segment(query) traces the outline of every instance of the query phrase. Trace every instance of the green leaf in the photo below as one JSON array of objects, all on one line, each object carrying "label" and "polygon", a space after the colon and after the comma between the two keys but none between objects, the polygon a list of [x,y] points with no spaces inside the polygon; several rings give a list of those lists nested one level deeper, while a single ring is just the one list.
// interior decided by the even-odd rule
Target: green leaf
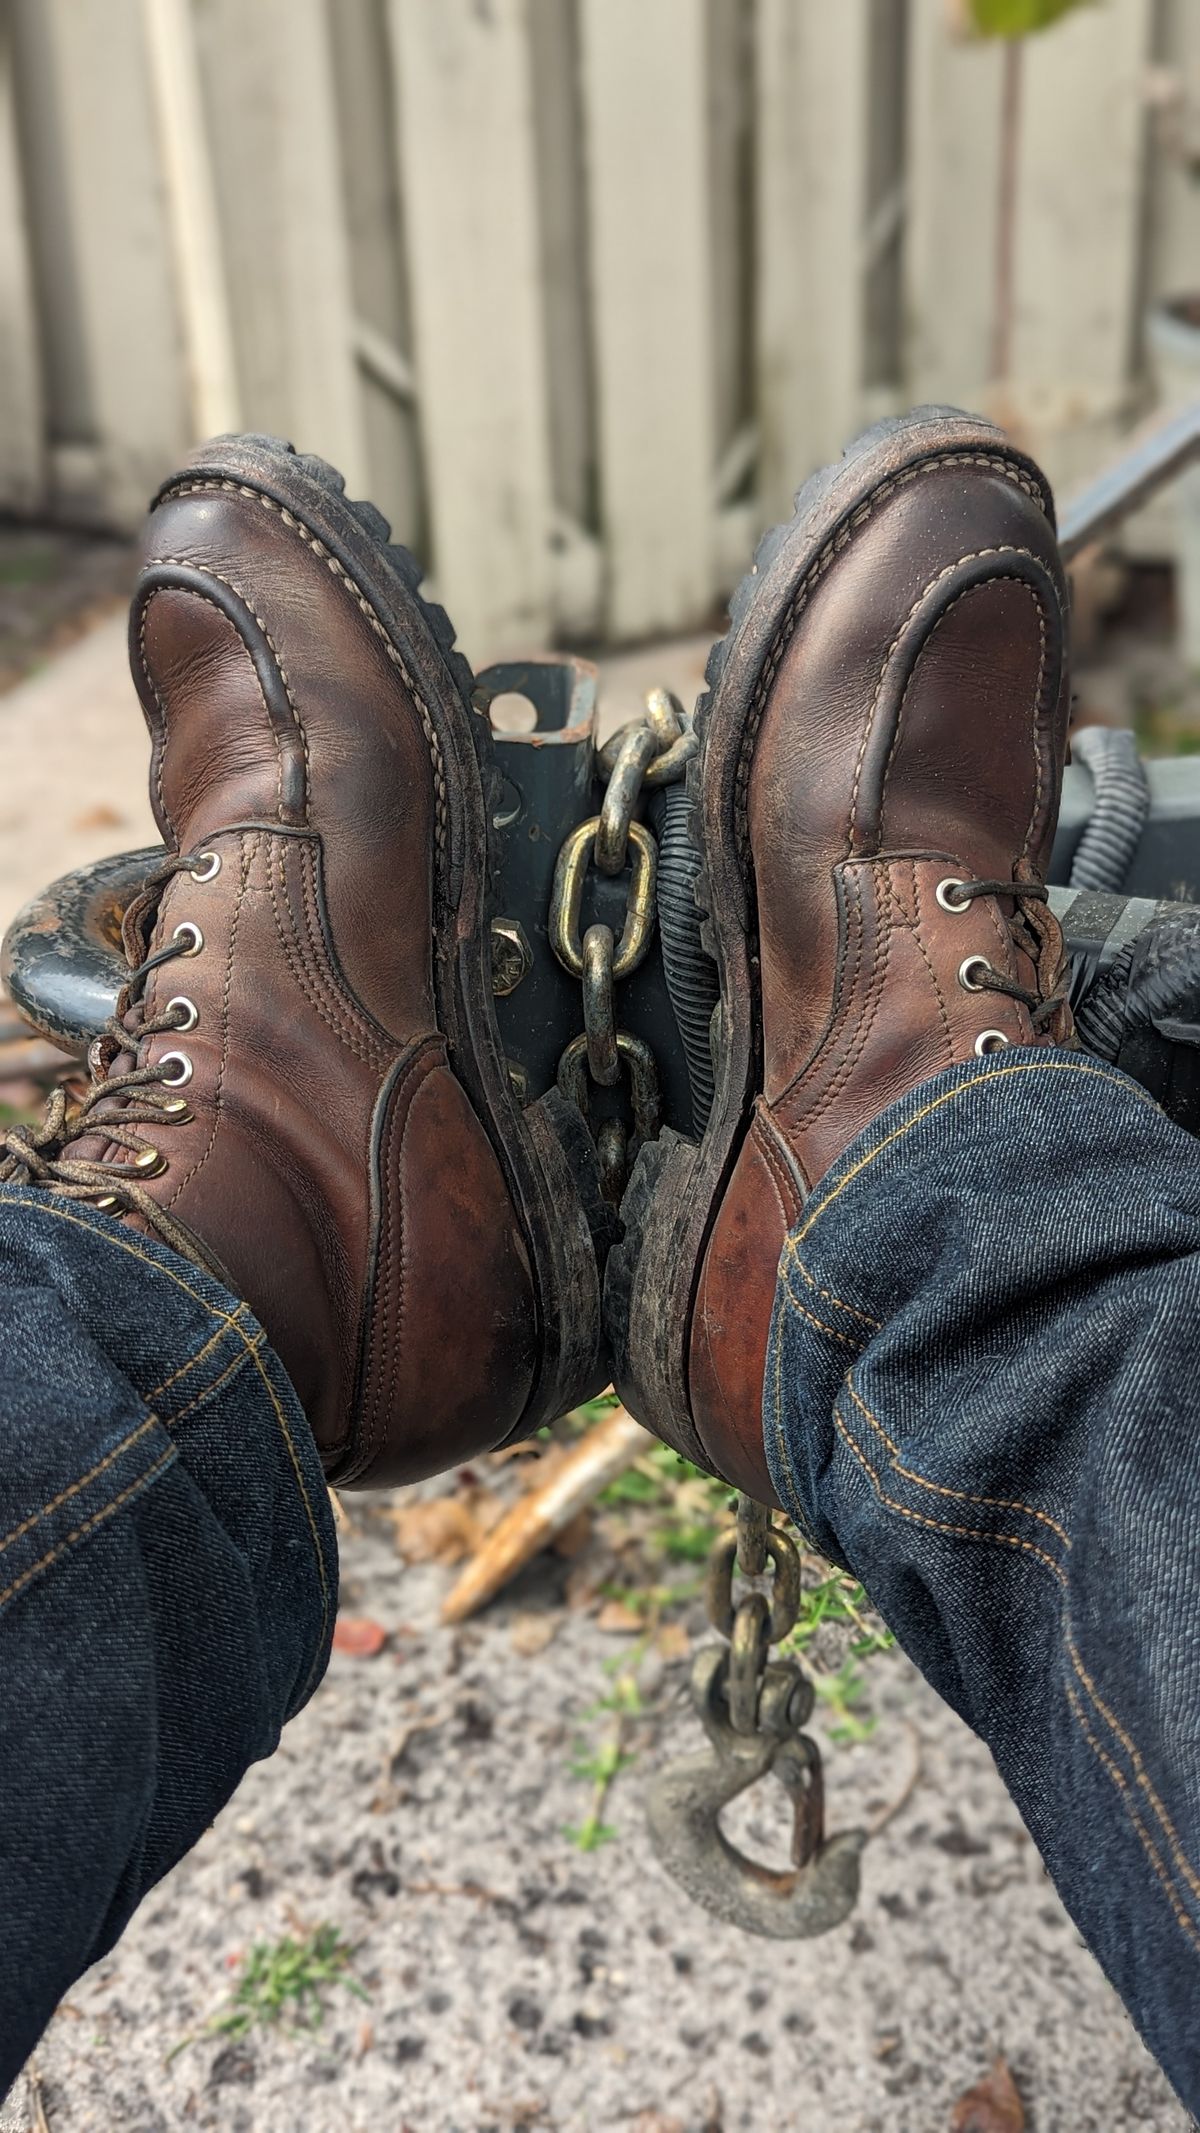
[{"label": "green leaf", "polygon": [[616,1839],[617,1831],[613,1826],[600,1821],[594,1816],[588,1816],[581,1825],[565,1827],[564,1833],[572,1844],[582,1852],[591,1852]]},{"label": "green leaf", "polygon": [[968,9],[973,26],[978,34],[989,37],[1017,38],[1043,30],[1080,5],[1092,4],[1092,0],[968,0]]}]

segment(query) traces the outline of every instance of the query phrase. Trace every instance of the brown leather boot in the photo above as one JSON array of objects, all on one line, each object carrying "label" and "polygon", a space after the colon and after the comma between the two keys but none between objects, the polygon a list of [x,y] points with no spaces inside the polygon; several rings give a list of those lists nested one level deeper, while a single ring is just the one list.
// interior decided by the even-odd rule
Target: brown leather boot
[{"label": "brown leather boot", "polygon": [[1067,726],[1066,593],[1045,477],[994,426],[951,410],[929,409],[875,427],[800,491],[794,520],[767,536],[733,605],[732,627],[710,660],[694,792],[706,876],[707,942],[720,968],[715,1104],[699,1147],[669,1135],[642,1154],[623,1209],[627,1235],[609,1262],[607,1297],[618,1389],[634,1413],[690,1457],[767,1502],[775,1500],[762,1446],[762,1382],[780,1251],[811,1188],[878,1113],[940,1069],[1007,1046],[1070,1043],[1061,937],[1041,887],[1056,820]]},{"label": "brown leather boot", "polygon": [[80,1117],[31,1145],[23,1174],[103,1206],[210,1267],[255,1312],[293,1380],[333,1480],[343,1485],[408,1481],[535,1428],[601,1385],[597,1267],[580,1192],[546,1117],[515,1105],[492,1010],[487,796],[493,780],[488,722],[470,707],[471,677],[442,612],[418,597],[416,567],[372,506],[347,502],[334,470],[270,438],[216,439],[158,493],[130,618],[132,668],[153,741],[151,799],[170,857],[125,923],[131,976],[109,1036],[93,1048],[93,1084]]}]

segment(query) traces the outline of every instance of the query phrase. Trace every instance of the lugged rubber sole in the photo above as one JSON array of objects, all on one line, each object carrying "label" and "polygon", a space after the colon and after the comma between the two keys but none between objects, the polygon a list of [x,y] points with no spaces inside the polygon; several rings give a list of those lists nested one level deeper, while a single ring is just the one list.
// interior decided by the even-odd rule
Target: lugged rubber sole
[{"label": "lugged rubber sole", "polygon": [[765,533],[730,603],[730,628],[712,647],[694,720],[700,746],[689,767],[693,830],[702,858],[696,889],[703,943],[719,968],[720,1006],[714,1025],[715,1096],[708,1124],[699,1144],[667,1134],[639,1154],[621,1211],[625,1234],[610,1254],[605,1279],[605,1319],[617,1390],[632,1412],[699,1465],[713,1465],[691,1414],[687,1381],[692,1319],[707,1243],[761,1087],[761,1023],[754,877],[746,826],[746,798],[757,733],[755,690],[778,651],[775,643],[809,582],[816,582],[853,534],[855,521],[894,486],[918,477],[933,461],[999,461],[1036,488],[1053,523],[1053,507],[1036,469],[993,424],[948,407],[927,407],[875,423],[849,444],[840,459],[816,471],[798,490],[793,517]]},{"label": "lugged rubber sole", "polygon": [[502,787],[488,718],[472,706],[474,679],[444,608],[421,596],[419,564],[407,549],[391,540],[390,524],[372,503],[347,498],[343,476],[327,462],[271,435],[216,438],[164,485],[157,499],[215,481],[274,506],[366,606],[393,651],[399,669],[420,684],[420,703],[437,739],[435,781],[439,828],[435,851],[434,978],[439,1024],[446,1037],[451,1063],[491,1141],[521,1224],[533,1276],[538,1312],[538,1375],[514,1437],[527,1435],[601,1388],[608,1378],[601,1356],[600,1281],[588,1218],[563,1141],[536,1105],[524,1113],[512,1090],[495,1019],[491,977],[490,919],[498,913],[493,821]]}]

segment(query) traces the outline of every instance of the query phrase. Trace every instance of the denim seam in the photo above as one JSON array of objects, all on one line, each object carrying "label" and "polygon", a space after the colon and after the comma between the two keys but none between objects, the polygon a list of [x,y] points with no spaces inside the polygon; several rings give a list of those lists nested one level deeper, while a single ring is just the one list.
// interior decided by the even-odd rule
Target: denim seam
[{"label": "denim seam", "polygon": [[861,1355],[863,1343],[853,1336],[827,1324],[798,1301],[789,1291],[784,1289],[785,1300],[790,1309],[817,1329],[838,1341],[855,1349],[857,1355]]},{"label": "denim seam", "polygon": [[1200,1946],[1200,1939],[1194,1922],[1184,1905],[1168,1869],[1129,1796],[1128,1780],[1120,1768],[1104,1749],[1089,1727],[1076,1691],[1067,1683],[1066,1694],[1073,1715],[1084,1737],[1109,1777],[1126,1811],[1127,1816],[1140,1841],[1169,1900],[1177,1923],[1194,1945]]},{"label": "denim seam", "polygon": [[1094,1708],[1103,1718],[1125,1751],[1133,1767],[1135,1782],[1148,1799],[1166,1839],[1176,1866],[1194,1895],[1200,1896],[1200,1880],[1185,1853],[1172,1819],[1151,1780],[1140,1750],[1103,1700],[1091,1677],[1084,1667],[1073,1635],[1068,1625],[1065,1631],[1066,1646],[1072,1665]]},{"label": "denim seam", "polygon": [[[250,1348],[249,1338],[236,1318],[214,1306],[179,1275],[133,1244],[127,1237],[52,1204],[49,1199],[32,1200],[5,1196],[0,1204],[23,1208],[80,1228],[92,1235],[106,1236],[108,1242],[167,1278],[208,1311],[213,1320],[221,1320]],[[316,1653],[298,1700],[302,1702],[322,1660],[329,1621],[330,1601],[329,1583],[315,1517],[291,1432],[282,1404],[260,1354],[252,1350],[254,1363],[272,1405],[294,1472],[311,1533],[322,1598],[322,1627]]]},{"label": "denim seam", "polygon": [[853,1317],[877,1332],[882,1330],[884,1323],[859,1308],[848,1303],[831,1291],[821,1286],[800,1258],[793,1239],[789,1236],[785,1245],[785,1257],[789,1259],[811,1290],[822,1300]]},{"label": "denim seam", "polygon": [[0,1538],[0,1554],[30,1532],[36,1525],[80,1492],[110,1467],[144,1435],[156,1426],[157,1418],[151,1414],[100,1461],[87,1472]]},{"label": "denim seam", "polygon": [[[1019,1536],[958,1526],[931,1518],[886,1496],[881,1480],[835,1404],[833,1411],[835,1425],[867,1474],[881,1503],[901,1516],[937,1532],[1018,1549],[1035,1557],[1053,1573],[1063,1591],[1065,1616],[1067,1578],[1063,1567],[1043,1550]],[[1151,1781],[1140,1751],[1106,1706],[1083,1667],[1069,1627],[1064,1618],[1062,1635],[1073,1669],[1094,1707],[1105,1719],[1126,1750],[1135,1771],[1135,1781],[1148,1796],[1168,1842],[1176,1868],[1193,1891],[1200,1891],[1200,1884],[1182,1848],[1172,1822]],[[1147,1835],[1128,1796],[1128,1780],[1083,1727],[1085,1732],[1118,1788],[1128,1814],[1172,1900],[1176,1916],[1196,1936],[1165,1863]],[[785,1465],[794,1491],[798,1494],[797,1477],[785,1451]],[[1068,1684],[1066,1692],[1070,1700],[1074,1693]]]},{"label": "denim seam", "polygon": [[0,1592],[0,1606],[9,1601],[40,1573],[65,1554],[83,1538],[144,1489],[167,1466],[178,1458],[172,1444],[145,1471],[107,1504],[84,1521]]},{"label": "denim seam", "polygon": [[891,1455],[894,1469],[898,1475],[920,1487],[953,1499],[978,1506],[1020,1512],[1049,1527],[1061,1540],[1068,1551],[1073,1542],[1064,1527],[1048,1513],[1020,1500],[995,1499],[989,1496],[962,1491],[926,1478],[901,1464],[900,1447],[892,1440],[875,1414],[863,1400],[848,1373],[844,1383],[857,1407],[882,1440]]},{"label": "denim seam", "polygon": [[196,1394],[180,1409],[167,1419],[166,1425],[173,1430],[198,1407],[205,1402],[235,1374],[244,1368],[252,1353],[256,1352],[263,1336],[259,1335],[254,1340],[252,1347],[239,1351],[213,1381]]},{"label": "denim seam", "polygon": [[[1061,1583],[1065,1583],[1065,1574],[1057,1561],[1031,1541],[995,1530],[962,1526],[935,1519],[899,1502],[885,1494],[881,1480],[835,1403],[832,1416],[839,1432],[865,1470],[882,1504],[908,1520],[937,1532],[1017,1549],[1030,1554],[1046,1565]],[[789,1477],[795,1487],[795,1476],[789,1467]]]},{"label": "denim seam", "polygon": [[[216,1347],[224,1340],[229,1329],[224,1323],[220,1323],[216,1330],[199,1350],[160,1384],[143,1395],[147,1404],[156,1404],[164,1393],[201,1364]],[[240,1318],[245,1308],[244,1303],[238,1305],[237,1310],[233,1315],[235,1319]]]},{"label": "denim seam", "polygon": [[991,1067],[932,1099],[858,1159],[807,1217],[797,1235],[796,1244],[807,1236],[818,1219],[864,1169],[868,1168],[886,1149],[909,1134],[921,1122],[946,1104],[983,1086],[990,1086],[1006,1077],[1021,1074],[1067,1072],[1100,1079],[1133,1095],[1149,1109],[1157,1112],[1161,1109],[1150,1097],[1098,1065],[1090,1067],[1077,1060],[1048,1059]]},{"label": "denim seam", "polygon": [[[791,1469],[784,1445],[781,1423],[782,1405],[782,1353],[784,1322],[782,1314],[777,1314],[773,1335],[773,1386],[776,1441],[781,1450],[782,1464],[791,1476]],[[791,1519],[814,1554],[823,1554],[807,1524],[792,1506]],[[794,1499],[799,1500],[799,1490],[793,1486]]]}]

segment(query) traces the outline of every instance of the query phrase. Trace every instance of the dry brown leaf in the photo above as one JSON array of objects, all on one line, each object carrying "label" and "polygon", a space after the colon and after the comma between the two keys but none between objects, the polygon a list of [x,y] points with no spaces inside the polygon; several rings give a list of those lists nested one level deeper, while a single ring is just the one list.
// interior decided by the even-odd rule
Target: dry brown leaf
[{"label": "dry brown leaf", "polygon": [[102,802],[84,810],[74,817],[71,826],[75,831],[120,827],[126,818],[110,804]]},{"label": "dry brown leaf", "polygon": [[612,1580],[617,1568],[616,1558],[611,1550],[602,1547],[576,1562],[569,1574],[564,1591],[565,1605],[572,1611],[584,1610],[590,1607],[599,1596],[604,1585]]},{"label": "dry brown leaf", "polygon": [[1002,2056],[997,2056],[987,2077],[959,2099],[954,2108],[951,2120],[951,2133],[1024,2133],[1026,2122],[1024,2108],[1007,2064]]},{"label": "dry brown leaf", "polygon": [[479,1535],[484,1538],[493,1531],[506,1514],[508,1506],[503,1497],[477,1487],[470,1494],[466,1500],[466,1506],[474,1520]]},{"label": "dry brown leaf", "polygon": [[576,1445],[559,1442],[551,1442],[545,1446],[539,1457],[521,1469],[520,1480],[527,1491],[539,1491],[555,1478],[571,1458],[576,1449]]},{"label": "dry brown leaf", "polygon": [[609,1600],[596,1617],[596,1628],[603,1634],[636,1634],[643,1629],[644,1623],[639,1615],[619,1600]]},{"label": "dry brown leaf", "polygon": [[449,1496],[432,1500],[403,1503],[393,1506],[388,1514],[399,1552],[411,1563],[430,1562],[453,1564],[472,1553],[481,1538],[481,1526],[475,1507],[458,1497]]},{"label": "dry brown leaf", "polygon": [[510,1643],[513,1650],[520,1657],[535,1657],[546,1648],[556,1635],[560,1624],[556,1617],[546,1612],[529,1611],[517,1614],[512,1621],[510,1632]]},{"label": "dry brown leaf", "polygon": [[660,1657],[668,1664],[687,1659],[691,1648],[690,1636],[684,1624],[676,1622],[668,1622],[661,1626],[655,1640],[655,1647]]},{"label": "dry brown leaf", "polygon": [[375,1657],[382,1650],[387,1638],[387,1632],[383,1626],[370,1618],[339,1615],[335,1624],[332,1639],[334,1649],[350,1656],[361,1658]]},{"label": "dry brown leaf", "polygon": [[592,1537],[592,1518],[590,1510],[585,1507],[555,1536],[552,1546],[555,1553],[564,1559],[574,1560],[586,1550]]}]

